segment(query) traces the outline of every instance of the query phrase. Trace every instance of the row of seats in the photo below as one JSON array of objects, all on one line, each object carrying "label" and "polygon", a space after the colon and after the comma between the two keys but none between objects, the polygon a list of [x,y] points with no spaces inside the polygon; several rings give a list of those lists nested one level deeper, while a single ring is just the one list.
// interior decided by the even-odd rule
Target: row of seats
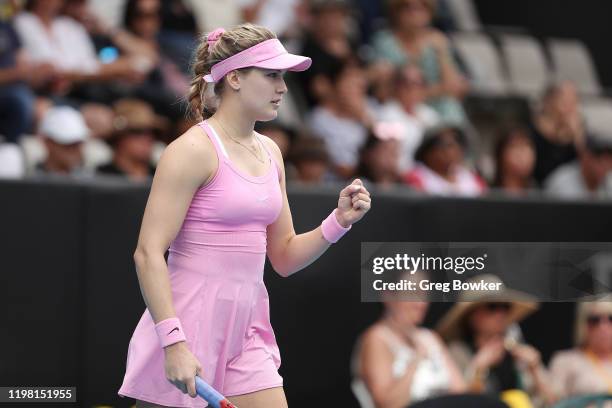
[{"label": "row of seats", "polygon": [[569,80],[574,82],[582,95],[591,97],[600,96],[604,93],[588,49],[581,41],[570,39],[548,39],[547,44],[550,61],[540,43],[533,37],[523,34],[497,34],[499,47],[491,36],[480,33],[455,32],[451,34],[451,40],[465,63],[473,82],[474,91],[494,96],[514,93],[532,98],[539,96],[551,80],[551,71],[555,80]]},{"label": "row of seats", "polygon": [[471,81],[473,93],[479,96],[488,97],[522,96],[534,102],[552,81],[570,80],[575,83],[583,99],[582,104],[584,117],[590,130],[606,133],[612,128],[612,99],[606,97],[606,93],[600,82],[588,49],[582,42],[572,39],[550,39],[546,40],[547,52],[538,40],[526,34],[503,33],[492,36],[487,34],[474,32],[455,32],[450,35],[452,43],[464,63]]}]

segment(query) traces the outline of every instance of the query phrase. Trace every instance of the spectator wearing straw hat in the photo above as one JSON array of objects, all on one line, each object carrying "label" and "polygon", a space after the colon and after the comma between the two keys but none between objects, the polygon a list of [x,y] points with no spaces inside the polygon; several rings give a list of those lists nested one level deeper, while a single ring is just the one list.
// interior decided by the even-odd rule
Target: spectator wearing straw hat
[{"label": "spectator wearing straw hat", "polygon": [[96,171],[101,174],[123,176],[136,180],[143,180],[154,175],[155,167],[151,162],[151,158],[155,133],[164,128],[164,121],[154,113],[152,109],[146,102],[135,99],[123,99],[116,102],[114,106],[114,116],[113,124],[114,132],[107,141],[113,148],[113,157],[112,162],[98,167]]},{"label": "spectator wearing straw hat", "polygon": [[548,402],[555,398],[547,383],[547,373],[541,362],[540,353],[531,346],[520,342],[520,330],[517,323],[536,310],[538,305],[534,298],[524,293],[506,288],[497,276],[490,274],[482,274],[471,279],[491,283],[502,283],[502,290],[494,292],[472,291],[464,291],[459,294],[457,302],[442,319],[437,326],[437,331],[449,344],[450,352],[464,374],[470,391],[500,396],[512,407],[527,407],[542,400]]},{"label": "spectator wearing straw hat", "polygon": [[56,175],[76,177],[89,177],[93,174],[84,168],[82,147],[90,132],[81,113],[70,106],[57,106],[48,109],[40,124],[39,133],[47,152],[47,158],[35,167],[34,176],[51,175]]},{"label": "spectator wearing straw hat", "polygon": [[[575,330],[575,347],[570,350],[561,351],[553,355],[550,365],[551,376],[557,396],[561,398],[592,394],[612,394],[612,302],[608,299],[605,301],[578,303]],[[608,402],[606,408],[612,407],[612,403]]]}]

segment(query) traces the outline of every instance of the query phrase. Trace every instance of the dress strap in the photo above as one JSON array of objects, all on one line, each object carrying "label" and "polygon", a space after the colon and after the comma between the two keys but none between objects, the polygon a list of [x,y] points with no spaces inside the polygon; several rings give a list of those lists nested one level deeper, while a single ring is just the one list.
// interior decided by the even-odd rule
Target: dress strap
[{"label": "dress strap", "polygon": [[209,124],[207,120],[205,120],[197,124],[202,128],[212,141],[219,156],[220,157],[224,156],[226,158],[230,158],[220,138],[213,127]]}]

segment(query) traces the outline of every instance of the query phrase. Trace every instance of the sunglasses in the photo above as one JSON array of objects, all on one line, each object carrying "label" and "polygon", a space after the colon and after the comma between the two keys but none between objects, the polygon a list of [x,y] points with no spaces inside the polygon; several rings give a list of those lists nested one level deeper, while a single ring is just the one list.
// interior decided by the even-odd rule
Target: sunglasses
[{"label": "sunglasses", "polygon": [[483,305],[484,309],[490,312],[495,312],[500,311],[509,312],[512,306],[510,303],[502,302],[488,302]]},{"label": "sunglasses", "polygon": [[612,314],[608,315],[589,315],[586,320],[588,325],[589,326],[593,327],[598,325],[606,321],[612,324]]}]

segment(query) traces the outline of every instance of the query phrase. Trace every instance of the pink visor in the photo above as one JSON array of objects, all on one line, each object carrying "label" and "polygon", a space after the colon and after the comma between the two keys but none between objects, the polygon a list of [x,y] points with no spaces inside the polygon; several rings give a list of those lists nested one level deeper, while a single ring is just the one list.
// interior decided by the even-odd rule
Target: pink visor
[{"label": "pink visor", "polygon": [[312,62],[311,58],[288,53],[282,44],[278,39],[270,39],[257,44],[226,59],[214,65],[211,70],[210,74],[205,76],[204,80],[210,83],[219,81],[229,72],[240,68],[253,67],[278,70],[303,71],[309,68]]}]

